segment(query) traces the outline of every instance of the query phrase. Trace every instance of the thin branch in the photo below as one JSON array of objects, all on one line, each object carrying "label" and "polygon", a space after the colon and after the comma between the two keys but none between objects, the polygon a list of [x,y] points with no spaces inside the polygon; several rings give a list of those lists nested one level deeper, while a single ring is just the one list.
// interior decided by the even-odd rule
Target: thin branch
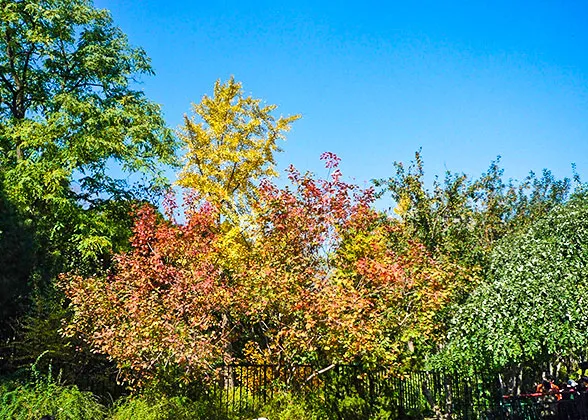
[{"label": "thin branch", "polygon": [[306,380],[307,383],[315,377],[332,369],[337,365],[334,364],[332,364],[316,372],[309,376]]}]

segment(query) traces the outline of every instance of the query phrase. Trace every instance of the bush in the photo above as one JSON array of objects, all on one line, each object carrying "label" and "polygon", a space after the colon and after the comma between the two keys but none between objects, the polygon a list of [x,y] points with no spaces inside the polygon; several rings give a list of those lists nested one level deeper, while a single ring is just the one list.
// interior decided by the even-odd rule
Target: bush
[{"label": "bush", "polygon": [[31,367],[31,381],[25,382],[13,379],[0,382],[0,418],[18,420],[37,420],[46,415],[54,416],[58,420],[99,420],[104,418],[106,414],[106,408],[100,404],[96,396],[89,392],[82,392],[74,385],[67,386],[61,383],[61,377],[54,378],[50,364],[46,376],[39,371],[37,365],[46,352],[38,357],[36,361]]},{"label": "bush", "polygon": [[53,415],[58,420],[95,420],[104,419],[107,410],[98,402],[96,397],[88,392],[82,392],[75,386],[64,386],[55,381],[45,380],[27,384],[5,383],[0,386],[0,418],[18,420],[37,420],[46,415]]},{"label": "bush", "polygon": [[227,406],[222,404],[223,401],[211,399],[202,394],[197,397],[191,398],[185,395],[171,395],[158,389],[145,389],[141,394],[134,395],[121,399],[111,408],[109,420],[187,420],[198,419],[223,420],[233,420],[253,418],[253,413],[248,409],[252,403],[245,396],[242,401],[238,401],[234,406],[243,408],[229,412]]},{"label": "bush", "polygon": [[177,396],[173,397],[159,396],[143,396],[137,396],[129,397],[118,402],[111,410],[111,419],[114,420],[177,420],[207,418],[216,418],[207,406],[207,404],[191,400],[186,397]]},{"label": "bush", "polygon": [[274,395],[272,399],[259,410],[258,417],[265,417],[271,420],[277,419],[284,420],[325,420],[330,417],[323,411],[324,405],[318,399],[317,395],[308,395],[304,397],[294,395],[289,392],[283,391]]}]

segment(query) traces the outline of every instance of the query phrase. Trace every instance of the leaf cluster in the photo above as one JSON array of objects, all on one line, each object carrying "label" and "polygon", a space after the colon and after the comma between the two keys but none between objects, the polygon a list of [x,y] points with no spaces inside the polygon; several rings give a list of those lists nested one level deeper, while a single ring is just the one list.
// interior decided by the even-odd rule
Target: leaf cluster
[{"label": "leaf cluster", "polygon": [[249,209],[256,198],[256,183],[262,178],[276,175],[274,154],[280,151],[278,141],[284,138],[284,133],[290,130],[291,123],[299,119],[299,115],[277,118],[273,116],[276,105],[263,105],[261,100],[244,95],[241,83],[231,78],[225,83],[216,81],[212,97],[204,96],[200,103],[193,105],[193,117],[185,116],[183,126],[178,134],[185,147],[184,165],[179,177],[178,185],[197,190],[203,198],[220,208],[225,216],[233,218]]},{"label": "leaf cluster", "polygon": [[[571,191],[572,181],[567,178],[557,180],[549,170],[544,170],[540,178],[533,171],[521,182],[504,180],[499,158],[491,164],[488,170],[476,179],[462,173],[446,172],[442,180],[436,176],[433,180],[431,189],[427,187],[421,153],[417,151],[414,161],[407,166],[401,162],[394,162],[395,175],[387,179],[374,180],[375,185],[381,188],[379,195],[389,194],[396,205],[394,211],[410,232],[438,258],[450,259],[464,265],[485,271],[489,265],[488,257],[496,242],[507,234],[529,226],[533,221],[544,216],[556,206],[566,201]],[[580,182],[576,174],[575,181]]]}]

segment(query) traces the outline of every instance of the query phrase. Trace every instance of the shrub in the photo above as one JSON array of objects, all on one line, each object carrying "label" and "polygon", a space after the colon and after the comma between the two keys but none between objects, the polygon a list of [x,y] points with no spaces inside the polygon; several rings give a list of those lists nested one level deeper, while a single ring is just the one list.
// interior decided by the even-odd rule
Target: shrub
[{"label": "shrub", "polygon": [[[185,396],[169,396],[162,393],[152,392],[148,392],[128,397],[120,400],[112,407],[110,420],[183,420],[202,419],[223,420],[242,419],[244,413],[223,413],[217,406],[206,400],[193,400]],[[248,414],[245,418],[251,417]]]},{"label": "shrub", "polygon": [[316,395],[307,395],[306,397],[298,396],[286,391],[282,391],[274,395],[272,399],[259,410],[258,417],[265,417],[271,420],[275,419],[286,420],[325,420],[329,418],[328,413],[323,412],[324,404],[321,404]]},{"label": "shrub", "polygon": [[58,420],[98,420],[105,418],[106,410],[97,400],[95,396],[88,392],[82,392],[75,386],[65,386],[50,380],[44,380],[27,384],[5,383],[0,386],[0,418],[18,420],[37,420],[45,415],[53,415]]},{"label": "shrub", "polygon": [[97,397],[89,392],[82,392],[74,385],[65,385],[61,383],[61,377],[54,378],[52,373],[51,364],[47,374],[42,374],[37,367],[41,359],[47,352],[39,356],[30,369],[31,381],[23,382],[16,380],[6,380],[0,383],[0,418],[18,420],[36,420],[46,415],[52,415],[58,420],[95,420],[104,419],[107,410],[98,401]]}]

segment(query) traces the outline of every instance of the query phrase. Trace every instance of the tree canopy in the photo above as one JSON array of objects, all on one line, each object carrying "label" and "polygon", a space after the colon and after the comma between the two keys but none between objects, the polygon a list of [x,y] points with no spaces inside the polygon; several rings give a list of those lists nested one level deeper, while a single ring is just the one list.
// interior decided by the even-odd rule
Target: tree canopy
[{"label": "tree canopy", "polygon": [[261,100],[244,95],[241,83],[231,78],[226,83],[216,82],[212,98],[205,95],[199,104],[193,105],[194,117],[185,116],[183,126],[179,133],[179,138],[184,142],[185,152],[185,160],[183,169],[179,176],[179,185],[197,190],[206,200],[219,207],[224,215],[230,217],[249,209],[251,204],[256,198],[256,182],[263,178],[277,175],[274,168],[275,160],[274,155],[279,149],[278,140],[284,139],[284,133],[290,130],[291,123],[299,119],[299,115],[275,118],[272,113],[277,109],[275,105],[263,105]]},{"label": "tree canopy", "polygon": [[[380,188],[379,196],[389,194],[395,206],[394,213],[405,226],[408,233],[418,239],[436,259],[456,264],[467,270],[470,281],[462,284],[462,297],[466,298],[470,291],[484,281],[490,265],[490,254],[500,239],[510,233],[523,229],[539,218],[546,215],[555,207],[568,199],[573,182],[568,178],[558,179],[547,169],[539,176],[532,172],[522,181],[505,180],[500,165],[500,158],[491,163],[487,171],[477,178],[462,173],[446,172],[444,178],[434,177],[430,188],[426,184],[423,158],[419,150],[415,155],[415,159],[407,165],[401,162],[394,162],[394,175],[387,179],[374,180],[375,185]],[[579,182],[577,175],[575,181]]]},{"label": "tree canopy", "polygon": [[[122,228],[111,222],[129,210],[119,201],[141,196],[125,180],[129,173],[142,172],[147,176],[145,182],[161,182],[160,165],[175,162],[175,141],[166,128],[158,106],[149,100],[136,88],[139,75],[153,73],[144,50],[130,46],[126,36],[114,25],[108,11],[94,8],[89,0],[1,0],[0,8],[0,184],[6,196],[35,233],[45,267],[53,266],[48,275],[53,277],[65,263],[70,268],[87,260],[97,261],[111,250],[124,246],[130,225]],[[112,165],[117,165],[125,176],[113,176]]]},{"label": "tree canopy", "polygon": [[186,221],[180,224],[168,212],[168,220],[158,217],[152,208],[144,208],[135,223],[132,251],[117,256],[115,265],[109,275],[90,277],[74,276],[64,277],[63,284],[75,314],[69,330],[79,334],[94,348],[109,355],[134,378],[157,379],[168,369],[179,369],[181,378],[189,378],[206,371],[216,362],[236,360],[267,363],[386,362],[398,369],[415,364],[413,358],[421,360],[426,345],[441,339],[435,313],[450,302],[455,289],[456,272],[434,261],[423,246],[407,239],[401,248],[394,242],[403,229],[395,220],[383,218],[371,207],[373,192],[342,181],[336,156],[325,153],[326,164],[333,171],[327,180],[289,170],[290,186],[280,188],[265,180],[260,186],[249,223],[251,241],[248,247],[234,249],[229,232],[218,225],[218,208],[196,196],[187,200]]},{"label": "tree canopy", "polygon": [[63,313],[63,296],[52,288],[60,272],[74,270],[88,274],[102,271],[109,266],[112,253],[127,248],[132,225],[131,210],[136,202],[154,198],[166,183],[162,170],[165,165],[175,164],[176,140],[166,127],[159,106],[148,99],[139,88],[140,76],[153,74],[148,57],[142,49],[131,46],[125,34],[114,25],[109,12],[95,8],[90,0],[0,0],[0,251],[5,269],[0,277],[0,295],[10,300],[10,306],[0,302],[3,308],[0,331],[29,309],[27,321],[31,339],[37,340],[39,354],[48,344],[39,338],[51,335],[59,342],[57,331]]},{"label": "tree canopy", "polygon": [[506,236],[491,254],[491,276],[477,289],[463,306],[457,308],[450,332],[447,353],[451,360],[467,360],[471,363],[501,368],[516,364],[560,362],[572,359],[581,361],[585,356],[585,349],[588,344],[586,306],[588,299],[587,275],[588,255],[588,200],[585,193],[579,193],[568,202],[557,207],[546,216],[536,221],[526,230]]}]

